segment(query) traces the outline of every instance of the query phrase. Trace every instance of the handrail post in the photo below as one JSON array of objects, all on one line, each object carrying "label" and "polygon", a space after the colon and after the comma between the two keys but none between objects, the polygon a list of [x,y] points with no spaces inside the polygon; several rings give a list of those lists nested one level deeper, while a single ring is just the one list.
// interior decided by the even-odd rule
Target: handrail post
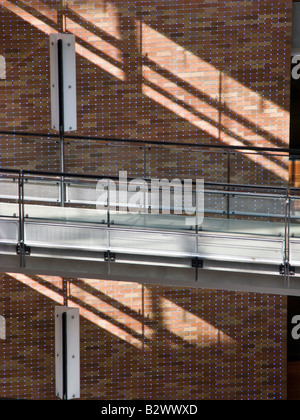
[{"label": "handrail post", "polygon": [[290,280],[290,192],[288,187],[287,190],[285,202],[285,232],[284,259],[284,272],[285,284],[287,288],[289,288]]},{"label": "handrail post", "polygon": [[25,258],[24,251],[24,245],[25,247],[24,238],[25,233],[24,224],[24,175],[22,169],[19,173],[18,195],[19,205],[19,246],[20,262],[20,266],[22,269],[25,265],[24,256]]},{"label": "handrail post", "polygon": [[[227,184],[229,185],[230,183],[230,178],[231,180],[230,173],[231,168],[230,165],[230,158],[231,150],[229,149],[227,149]],[[231,218],[230,217],[230,200],[229,187],[227,189],[227,219]]]},{"label": "handrail post", "polygon": [[110,189],[111,185],[110,179],[108,182],[107,193],[107,223],[108,229],[111,225],[110,213],[111,199],[111,193]]}]

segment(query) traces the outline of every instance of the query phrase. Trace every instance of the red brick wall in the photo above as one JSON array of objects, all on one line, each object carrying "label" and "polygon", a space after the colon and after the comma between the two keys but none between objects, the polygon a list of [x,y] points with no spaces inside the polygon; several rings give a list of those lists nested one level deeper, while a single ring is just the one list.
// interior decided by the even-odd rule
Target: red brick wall
[{"label": "red brick wall", "polygon": [[[78,112],[78,134],[116,138],[190,142],[200,144],[251,145],[285,147],[288,143],[288,130],[291,1],[207,1],[199,0],[174,2],[105,0],[68,1],[67,13],[56,9],[57,1],[28,0],[22,4],[7,0],[2,0],[0,7],[0,53],[6,60],[6,80],[0,80],[0,130],[53,133],[50,128],[48,34],[64,26],[77,36]],[[93,283],[76,279],[70,284],[71,302],[81,306],[82,362],[82,398],[206,398],[286,398],[285,318],[286,298],[265,295],[171,289],[100,281]],[[40,286],[28,279],[3,276],[1,310],[7,320],[7,338],[1,347],[0,397],[54,398],[53,333],[53,308],[56,297],[61,303],[61,279],[37,279]],[[117,147],[72,140],[66,146],[66,166],[71,172],[116,173],[122,168],[133,175],[144,175],[143,151],[137,147]],[[204,176],[206,180],[223,181],[225,162],[224,154],[200,153],[192,149],[172,151],[153,147],[147,159],[147,174]],[[47,138],[42,141],[15,135],[1,137],[0,163],[2,167],[59,170],[58,143]],[[285,184],[289,178],[287,161],[254,158],[239,154],[232,162],[232,181]],[[49,288],[57,294],[48,295]]]},{"label": "red brick wall", "polygon": [[204,290],[190,290],[97,280],[75,279],[64,285],[68,293],[63,292],[63,282],[61,278],[36,276],[31,279],[22,275],[3,276],[0,288],[2,299],[0,309],[6,319],[7,337],[5,341],[1,341],[0,352],[2,362],[0,366],[0,397],[55,399],[54,356],[54,306],[63,302],[63,298],[68,298],[69,305],[79,307],[81,316],[81,395],[83,399],[193,399],[284,399],[286,395],[286,299],[278,296]]},{"label": "red brick wall", "polygon": [[[5,0],[0,5],[1,39],[0,54],[4,54],[7,62],[7,79],[0,81],[2,94],[0,100],[0,129],[33,132],[53,133],[50,128],[48,34],[62,27],[76,35],[77,45],[78,134],[114,138],[155,140],[163,142],[176,141],[208,144],[283,147],[289,144],[289,73],[291,26],[291,0],[239,2],[227,1],[206,2],[199,0],[189,2],[181,1],[159,4],[153,0],[127,1],[67,1],[68,8],[63,12],[55,10],[56,2],[29,1],[18,4]],[[134,176],[143,174],[142,154],[137,148],[90,145],[72,140],[66,147],[66,170],[99,173],[126,170]],[[159,149],[153,148],[148,152],[147,175],[151,176],[154,167],[164,175],[205,175],[206,180],[223,181],[222,173],[206,170],[207,163],[221,167],[226,165],[223,156],[199,155],[192,148],[165,157],[163,162],[156,157],[162,155]],[[53,143],[27,142],[9,138],[5,143],[0,165],[49,170],[57,169],[58,144]],[[276,183],[285,184],[288,180],[288,161],[282,157],[278,160],[241,155],[238,159],[232,158],[232,181],[247,182],[258,183]],[[188,156],[183,164],[180,158],[184,153]],[[79,157],[74,163],[74,153]]]}]

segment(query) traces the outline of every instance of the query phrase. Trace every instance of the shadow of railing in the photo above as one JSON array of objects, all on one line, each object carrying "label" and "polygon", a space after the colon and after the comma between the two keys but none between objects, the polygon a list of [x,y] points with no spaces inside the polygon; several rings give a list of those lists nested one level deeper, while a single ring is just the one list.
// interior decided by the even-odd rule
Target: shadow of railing
[{"label": "shadow of railing", "polygon": [[[153,60],[143,53],[141,46],[137,47],[136,56],[137,64],[142,68],[146,66],[169,83],[200,100],[205,105],[215,110],[215,119],[201,110],[201,108],[188,104],[185,100],[178,97],[172,89],[166,90],[165,86],[155,83],[144,76],[142,71],[141,85],[150,88],[154,93],[149,99],[156,101],[155,95],[160,95],[170,101],[170,105],[166,109],[185,120],[185,111],[193,117],[186,119],[189,123],[193,124],[217,143],[224,143],[224,137],[229,138],[230,144],[237,146],[252,146],[253,142],[224,124],[221,118],[228,118],[247,130],[251,131],[251,136],[260,137],[262,142],[269,145],[276,145],[279,149],[286,144],[284,140],[251,121],[244,115],[238,113],[223,101],[212,97],[205,92],[196,87]],[[63,14],[64,18],[73,22],[88,33],[116,48],[123,57],[119,61],[102,51],[95,45],[75,32],[77,46],[82,48],[117,69],[117,73],[111,69],[111,74],[123,80],[120,71],[127,73],[126,62],[128,51],[124,50],[126,42],[125,38],[120,39],[110,34],[88,20],[71,8],[67,7],[56,11]],[[6,0],[3,5],[12,4],[41,21],[53,30],[59,30],[58,23],[48,17],[45,13],[52,11],[43,4],[43,12],[18,0]],[[265,163],[261,161],[255,163],[259,165],[278,164],[285,168],[284,181],[288,181],[288,165],[277,158],[269,156]],[[172,104],[178,106],[184,110],[181,114],[176,114],[176,110]],[[223,88],[219,79],[219,91]],[[273,173],[277,172],[278,167],[274,166]],[[87,55],[86,58],[93,60],[92,56]],[[197,118],[198,123],[194,123],[193,118]],[[110,69],[106,66],[105,70],[109,73]],[[140,25],[141,31],[144,25]],[[205,131],[207,126],[209,132]],[[65,30],[68,32],[68,25]],[[164,106],[161,100],[160,105]],[[129,20],[134,19],[129,16]],[[155,30],[150,28],[151,32]]]},{"label": "shadow of railing", "polygon": [[[102,286],[102,290],[93,286],[95,280],[90,284],[89,280],[81,279],[72,280],[38,275],[29,277],[20,274],[8,273],[8,275],[24,285],[35,290],[61,306],[65,300],[70,307],[79,307],[80,315],[109,333],[138,349],[146,352],[152,348],[158,337],[163,337],[167,344],[166,350],[170,351],[176,348],[184,350],[199,348],[208,344],[215,345],[221,344],[230,346],[236,341],[207,321],[198,317],[194,314],[190,314],[194,321],[194,328],[204,327],[200,334],[203,340],[198,340],[194,337],[192,341],[184,338],[176,333],[176,325],[171,328],[164,324],[164,318],[163,309],[160,304],[161,294],[155,294],[149,289],[148,303],[156,313],[151,316],[146,316],[143,311],[138,311],[123,303],[119,300],[105,293],[106,286],[102,284],[100,279],[97,284]],[[147,287],[135,284],[135,293],[139,287],[141,295]],[[145,297],[141,298],[141,304],[145,304]],[[174,304],[178,313],[178,304]],[[187,308],[181,310],[189,313]],[[68,282],[66,286],[62,286],[64,282]],[[206,338],[205,344],[202,337]],[[59,282],[60,286],[55,285]]]},{"label": "shadow of railing", "polygon": [[[227,117],[236,121],[257,134],[265,138],[270,143],[270,147],[275,145],[278,147],[286,147],[286,143],[279,138],[255,124],[243,116],[238,114],[224,103],[211,97],[204,92],[196,88],[186,81],[185,81],[153,61],[147,57],[143,57],[142,60],[143,65],[147,66],[171,82],[195,96],[197,98],[205,102],[209,105],[212,106]],[[234,139],[238,140],[245,146],[254,146],[251,142],[229,129],[224,125],[217,122],[209,118],[173,95],[170,94],[161,87],[155,85],[144,78],[142,82],[153,88],[175,102],[186,108],[190,112],[194,113],[198,117],[202,118],[214,126]]]},{"label": "shadow of railing", "polygon": [[[49,26],[58,31],[60,30],[58,23],[54,21],[54,15],[56,15],[58,9],[52,7],[52,11],[48,6],[40,4],[41,7],[42,5],[42,10],[44,10],[47,14],[46,14],[24,2],[19,0],[8,0],[9,3],[13,4],[39,20]],[[48,13],[53,15],[52,19],[47,16]],[[3,5],[5,8],[5,3]]]}]

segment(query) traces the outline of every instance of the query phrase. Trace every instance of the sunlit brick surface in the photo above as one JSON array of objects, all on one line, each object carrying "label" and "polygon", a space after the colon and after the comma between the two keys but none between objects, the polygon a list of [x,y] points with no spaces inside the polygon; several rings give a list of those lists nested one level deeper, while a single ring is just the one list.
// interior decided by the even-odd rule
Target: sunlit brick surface
[{"label": "sunlit brick surface", "polygon": [[[184,0],[68,0],[65,8],[58,7],[64,3],[54,0],[0,0],[0,131],[15,131],[15,135],[0,135],[0,167],[58,172],[60,167],[58,142],[52,138],[49,77],[49,33],[65,30],[76,35],[78,111],[78,132],[65,145],[67,172],[117,176],[120,169],[132,177],[203,178],[211,182],[223,182],[287,185],[290,164],[286,158],[237,153],[227,158],[223,151],[201,150],[190,147],[174,149],[164,146],[170,142],[216,145],[287,147],[289,137],[289,93],[291,0],[224,1]],[[115,399],[133,398],[164,399],[280,399],[286,396],[286,298],[265,295],[174,289],[80,279],[65,281],[59,278],[2,275],[0,286],[0,314],[6,318],[6,340],[0,343],[0,397],[55,398],[54,379],[54,305],[63,303],[67,296],[70,305],[79,307],[81,312],[81,352],[82,398]],[[113,143],[115,139],[154,140],[165,144],[144,148],[136,144]],[[76,135],[111,138],[110,143],[77,139]],[[44,139],[17,134],[18,132],[44,133]]]},{"label": "sunlit brick surface", "polygon": [[63,303],[63,296],[68,298],[68,305],[80,308],[81,320],[81,398],[111,399],[284,399],[286,394],[286,344],[285,340],[286,316],[286,298],[256,294],[180,289],[96,280],[78,279],[64,280],[58,277],[36,276],[31,278],[16,274],[1,277],[0,291],[3,297],[0,308],[6,320],[6,340],[1,341],[0,397],[37,398],[55,398],[54,359],[54,306]]},{"label": "sunlit brick surface", "polygon": [[[78,112],[78,134],[121,139],[155,140],[161,142],[183,142],[243,146],[287,147],[289,139],[289,70],[291,30],[291,0],[281,0],[274,3],[264,0],[247,2],[195,0],[191,2],[180,0],[160,2],[154,0],[124,1],[68,1],[65,8],[59,6],[64,2],[31,0],[20,2],[2,0],[0,4],[1,36],[0,56],[5,57],[6,79],[0,78],[0,130],[7,130],[51,133],[49,95],[49,33],[65,30],[76,35]],[[82,151],[86,151],[84,159],[74,160],[71,146],[66,145],[66,155],[72,157],[67,163],[67,170],[92,173],[113,172],[117,163],[119,171],[123,161],[127,171],[134,176],[137,168],[131,160],[131,149],[121,143],[119,148],[108,147],[105,154],[88,153],[85,146],[78,144]],[[257,159],[248,154],[236,169],[238,182],[246,182],[245,178],[250,169],[252,183],[286,184],[288,180],[288,163],[281,158],[274,160],[269,157]],[[49,156],[32,142],[32,159],[18,155],[13,163],[6,154],[0,156],[1,166],[8,166],[52,170],[57,162],[56,156]],[[148,151],[148,166],[138,167],[139,175],[150,175],[155,151]],[[10,139],[11,153],[21,152],[24,146],[20,138]],[[205,174],[205,164],[199,160],[191,175]],[[173,159],[158,162],[158,168],[172,167]],[[176,163],[170,175],[176,175]],[[218,166],[223,166],[222,159],[218,158]]]}]

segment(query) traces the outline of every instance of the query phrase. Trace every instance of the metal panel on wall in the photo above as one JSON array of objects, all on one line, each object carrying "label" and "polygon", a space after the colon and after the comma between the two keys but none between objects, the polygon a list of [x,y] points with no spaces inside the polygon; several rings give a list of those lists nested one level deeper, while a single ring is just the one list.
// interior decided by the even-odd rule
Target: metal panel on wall
[{"label": "metal panel on wall", "polygon": [[[58,132],[60,129],[60,103],[60,94],[63,94],[63,121],[64,131],[76,131],[77,127],[77,114],[76,79],[76,65],[75,42],[75,35],[63,34],[50,34],[50,74],[51,96],[51,104],[52,128]],[[61,57],[60,57],[58,45],[59,41],[61,41],[62,45]],[[62,93],[59,92],[62,87]]]}]

